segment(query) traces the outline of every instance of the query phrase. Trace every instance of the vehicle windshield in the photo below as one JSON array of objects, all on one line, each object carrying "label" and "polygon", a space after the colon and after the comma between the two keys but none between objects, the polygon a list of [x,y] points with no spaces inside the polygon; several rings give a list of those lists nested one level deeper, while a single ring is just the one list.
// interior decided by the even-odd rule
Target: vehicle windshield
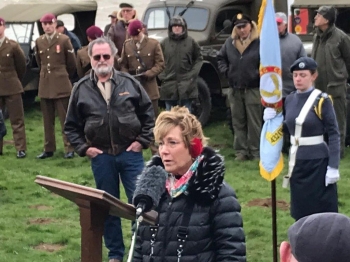
[{"label": "vehicle windshield", "polygon": [[[186,21],[188,26],[188,30],[192,30],[201,31],[206,28],[209,16],[209,10],[202,8],[190,7],[192,8],[188,8],[183,17]],[[166,7],[158,7],[156,8],[150,8],[146,11],[144,21],[147,25],[147,29],[164,29],[168,27],[169,19],[167,14]],[[186,8],[184,7],[180,7],[168,6],[171,18],[172,17],[178,14]]]},{"label": "vehicle windshield", "polygon": [[[302,35],[314,35],[314,16],[315,18],[317,8],[309,8],[311,9],[303,8],[294,8],[293,11],[293,26],[292,30],[297,34]],[[344,31],[345,33],[350,34],[350,8],[338,8],[338,14],[336,22],[336,26]]]},{"label": "vehicle windshield", "polygon": [[30,43],[31,37],[31,35],[33,31],[33,23],[22,23],[20,24],[6,23],[6,37],[8,37],[10,39],[14,40],[20,44],[26,44]]}]

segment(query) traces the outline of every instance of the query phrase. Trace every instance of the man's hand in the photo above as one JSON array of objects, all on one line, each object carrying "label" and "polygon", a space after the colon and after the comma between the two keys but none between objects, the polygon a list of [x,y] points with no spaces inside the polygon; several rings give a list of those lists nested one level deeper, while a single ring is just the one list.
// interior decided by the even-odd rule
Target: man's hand
[{"label": "man's hand", "polygon": [[144,78],[145,77],[147,79],[152,79],[154,77],[153,73],[149,70],[146,71],[142,74]]},{"label": "man's hand", "polygon": [[134,142],[125,150],[128,151],[141,152],[142,150],[142,145],[137,141]]},{"label": "man's hand", "polygon": [[86,152],[86,155],[90,158],[94,158],[98,155],[103,153],[103,151],[99,150],[100,149],[94,147],[90,147]]}]

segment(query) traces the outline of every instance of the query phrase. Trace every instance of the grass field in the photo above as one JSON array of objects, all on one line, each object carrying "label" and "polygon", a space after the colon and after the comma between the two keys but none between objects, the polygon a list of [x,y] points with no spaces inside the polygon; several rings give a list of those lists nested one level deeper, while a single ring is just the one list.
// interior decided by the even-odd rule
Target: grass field
[{"label": "grass field", "polygon": [[[34,159],[42,151],[43,141],[43,132],[41,115],[37,104],[26,110],[26,127],[28,143],[27,158],[19,160],[15,158],[15,150],[11,144],[7,144],[4,148],[4,155],[0,157],[0,262],[20,262],[24,261],[37,262],[80,262],[80,235],[79,214],[77,206],[67,200],[52,194],[48,191],[34,183],[36,175],[43,175],[83,185],[94,187],[94,182],[88,159],[77,157],[71,160],[63,160],[63,145],[58,120],[56,124],[56,137],[58,149],[53,158],[42,160]],[[206,136],[210,137],[210,145],[220,150],[226,161],[226,180],[236,191],[241,205],[247,244],[247,256],[249,262],[272,262],[271,234],[271,211],[262,200],[270,197],[270,183],[262,179],[258,170],[258,162],[251,162],[238,163],[233,160],[232,139],[229,129],[222,117],[222,112],[217,112],[209,125],[205,129]],[[340,166],[341,180],[338,184],[340,212],[350,215],[350,150],[347,150],[347,157],[342,161]],[[281,187],[281,175],[277,181],[277,198],[282,202],[278,211],[278,243],[286,239],[286,231],[293,221],[290,217],[288,208],[289,198],[289,191]],[[129,247],[131,237],[129,221],[123,221],[125,244]],[[9,133],[4,140],[12,140],[10,125],[6,121]],[[144,156],[147,161],[150,157],[150,151],[145,151]],[[107,261],[107,251],[104,249],[104,261]],[[255,202],[263,206],[253,206]]]}]

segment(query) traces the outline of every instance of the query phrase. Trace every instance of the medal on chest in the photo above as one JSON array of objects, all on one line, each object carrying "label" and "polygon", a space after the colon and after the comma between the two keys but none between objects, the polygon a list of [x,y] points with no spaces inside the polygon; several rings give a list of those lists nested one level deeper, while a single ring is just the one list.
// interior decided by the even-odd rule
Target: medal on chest
[{"label": "medal on chest", "polygon": [[56,53],[60,53],[61,52],[60,45],[56,45]]}]

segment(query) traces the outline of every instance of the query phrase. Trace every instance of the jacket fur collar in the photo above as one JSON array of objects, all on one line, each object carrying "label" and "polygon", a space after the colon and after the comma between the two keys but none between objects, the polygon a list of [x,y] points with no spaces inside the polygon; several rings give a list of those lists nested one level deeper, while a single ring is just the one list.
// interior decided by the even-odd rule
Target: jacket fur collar
[{"label": "jacket fur collar", "polygon": [[[185,194],[190,195],[192,199],[196,201],[197,203],[208,204],[216,199],[223,184],[224,175],[225,171],[224,160],[222,156],[218,154],[212,149],[208,147],[205,147],[202,153],[204,156],[203,160],[200,162],[196,172],[193,175],[189,182],[189,186]],[[147,168],[154,166],[159,166],[164,167],[161,158],[156,154],[147,164],[145,170],[147,173]]]}]

